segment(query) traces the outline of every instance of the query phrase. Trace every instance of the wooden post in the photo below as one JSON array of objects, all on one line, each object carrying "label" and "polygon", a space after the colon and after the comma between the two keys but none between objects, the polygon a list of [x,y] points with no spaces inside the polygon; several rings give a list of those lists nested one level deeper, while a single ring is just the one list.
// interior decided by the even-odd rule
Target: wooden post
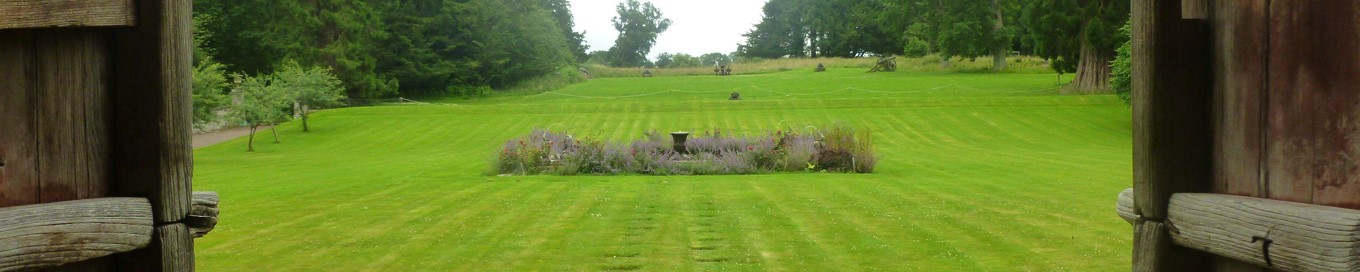
[{"label": "wooden post", "polygon": [[36,92],[36,84],[32,79],[34,71],[32,34],[32,30],[0,30],[0,129],[0,159],[0,193],[0,207],[4,207],[39,203],[39,184],[36,165],[37,157]]},{"label": "wooden post", "polygon": [[1170,195],[1179,192],[1204,192],[1210,179],[1212,123],[1210,118],[1211,76],[1207,36],[1208,24],[1203,20],[1182,20],[1182,0],[1133,0],[1132,5],[1132,83],[1134,120],[1134,179],[1135,211],[1139,216],[1135,230],[1134,271],[1204,271],[1207,267],[1206,256],[1202,253],[1172,245],[1165,223]]},{"label": "wooden post", "polygon": [[1208,11],[1209,0],[1181,0],[1182,19],[1207,19],[1208,17],[1209,9]]},{"label": "wooden post", "polygon": [[117,264],[124,270],[129,271],[194,271],[194,264],[193,243],[190,230],[183,224],[176,223],[156,227],[149,246],[145,248],[121,254]]},{"label": "wooden post", "polygon": [[181,222],[191,210],[190,196],[192,171],[191,136],[191,44],[192,0],[143,0],[136,2],[137,26],[114,31],[115,111],[113,141],[117,143],[114,150],[115,183],[118,194],[126,196],[142,196],[150,199],[156,223],[156,239],[145,249],[132,252],[119,259],[119,264],[129,271],[193,271],[193,245],[189,230]]}]

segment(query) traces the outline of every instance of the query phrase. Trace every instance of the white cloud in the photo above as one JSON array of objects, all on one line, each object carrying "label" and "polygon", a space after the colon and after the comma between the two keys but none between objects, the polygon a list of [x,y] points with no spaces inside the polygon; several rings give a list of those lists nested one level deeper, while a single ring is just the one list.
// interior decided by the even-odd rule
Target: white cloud
[{"label": "white cloud", "polygon": [[[760,21],[765,0],[650,0],[661,11],[663,16],[672,20],[672,24],[669,29],[661,34],[651,52],[652,57],[662,52],[698,55],[714,52],[729,53],[737,50],[737,45],[746,41],[741,35],[747,32]],[[586,31],[585,42],[591,47],[590,51],[605,50],[612,46],[617,34],[612,25],[611,20],[616,14],[615,6],[623,0],[570,0],[575,21],[575,31]]]}]

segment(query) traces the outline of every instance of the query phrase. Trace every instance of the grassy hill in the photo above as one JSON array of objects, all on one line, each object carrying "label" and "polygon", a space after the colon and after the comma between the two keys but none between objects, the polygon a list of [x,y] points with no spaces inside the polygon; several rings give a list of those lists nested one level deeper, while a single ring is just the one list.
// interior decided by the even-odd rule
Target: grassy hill
[{"label": "grassy hill", "polygon": [[[280,125],[282,143],[274,144],[266,132],[255,153],[246,153],[243,139],[195,150],[195,190],[215,190],[222,194],[222,220],[216,231],[196,242],[199,266],[206,271],[296,271],[633,270],[660,271],[720,269],[794,271],[854,270],[955,271],[1128,271],[1132,228],[1113,213],[1115,194],[1131,185],[1130,111],[1114,96],[1057,96],[1054,74],[917,73],[913,72],[865,74],[862,69],[838,69],[814,74],[810,69],[759,75],[598,79],[543,94],[469,100],[453,99],[430,105],[384,106],[326,110],[313,115],[311,133],[302,133],[298,123]],[[837,121],[872,131],[879,161],[876,174],[790,174],[730,176],[488,176],[483,174],[504,140],[543,128],[615,140],[641,137],[646,130],[721,130],[737,133],[827,125]],[[740,92],[744,101],[727,101],[730,92]]]}]

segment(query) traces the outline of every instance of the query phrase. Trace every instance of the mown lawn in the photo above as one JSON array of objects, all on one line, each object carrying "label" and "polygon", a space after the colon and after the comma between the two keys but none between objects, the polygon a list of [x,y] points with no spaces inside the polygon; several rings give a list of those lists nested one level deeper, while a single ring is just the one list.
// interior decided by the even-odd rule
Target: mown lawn
[{"label": "mown lawn", "polygon": [[[1054,91],[1055,74],[864,73],[858,69],[816,73],[801,70],[766,75],[598,79],[540,95],[469,100],[451,99],[446,104],[352,108],[321,111],[312,118],[312,133],[302,133],[298,122],[280,125],[282,143],[274,144],[266,131],[253,154],[246,152],[244,138],[195,150],[195,190],[217,190],[223,198],[221,222],[213,233],[196,241],[198,265],[204,271],[266,271],[741,270],[808,271],[842,270],[957,271],[1113,271],[1130,269],[1131,228],[1113,213],[1115,194],[1131,185],[1130,111],[1114,96],[1061,96]],[[789,174],[736,176],[500,177],[483,174],[503,141],[539,127],[616,140],[640,137],[644,131],[706,130],[716,128],[737,134],[791,128],[802,130],[836,122],[871,130],[880,159],[876,174]],[[732,91],[741,92],[743,101],[726,101]]]}]

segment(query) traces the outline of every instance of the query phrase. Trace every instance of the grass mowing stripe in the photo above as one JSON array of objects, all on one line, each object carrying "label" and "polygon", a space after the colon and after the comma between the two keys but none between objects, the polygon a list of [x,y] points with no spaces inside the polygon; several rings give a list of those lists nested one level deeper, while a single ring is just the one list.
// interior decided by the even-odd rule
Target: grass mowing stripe
[{"label": "grass mowing stripe", "polygon": [[[487,194],[487,191],[499,192],[505,188],[501,185],[487,182],[457,182],[437,187],[462,187],[462,189],[442,196],[419,199],[428,203],[442,203],[441,205],[415,209],[411,214],[404,216],[401,225],[403,230],[395,233],[387,233],[382,239],[393,241],[394,246],[383,249],[386,251],[380,261],[369,263],[363,270],[379,270],[402,266],[415,267],[408,263],[430,257],[426,253],[448,245],[436,242],[439,238],[436,234],[443,231],[454,222],[466,219],[462,217],[468,209],[460,209],[489,199],[479,197]],[[373,228],[379,230],[383,228]]]},{"label": "grass mowing stripe", "polygon": [[[234,211],[209,238],[196,241],[202,268],[217,271],[249,271],[262,267],[349,270],[599,270],[605,268],[656,270],[830,270],[884,268],[927,271],[1065,270],[1096,271],[1128,269],[1129,227],[1108,214],[1108,198],[1130,183],[1129,112],[1111,96],[1052,96],[1053,75],[987,74],[877,73],[836,69],[826,73],[803,71],[753,76],[592,80],[543,95],[454,101],[458,106],[389,106],[327,110],[313,115],[313,133],[301,133],[297,122],[278,126],[284,142],[276,145],[266,132],[254,153],[243,153],[243,139],[196,150],[195,190],[218,190]],[[740,136],[789,127],[821,126],[840,121],[873,131],[879,156],[878,173],[870,175],[791,174],[699,177],[498,177],[481,175],[503,141],[541,127],[610,139],[633,139],[648,129],[705,131],[717,128]],[[325,254],[295,254],[287,264],[275,264],[277,255],[310,251]],[[743,101],[726,101],[729,92],[741,91]],[[366,226],[363,231],[349,231],[350,226]],[[614,215],[599,220],[593,213]]]}]

